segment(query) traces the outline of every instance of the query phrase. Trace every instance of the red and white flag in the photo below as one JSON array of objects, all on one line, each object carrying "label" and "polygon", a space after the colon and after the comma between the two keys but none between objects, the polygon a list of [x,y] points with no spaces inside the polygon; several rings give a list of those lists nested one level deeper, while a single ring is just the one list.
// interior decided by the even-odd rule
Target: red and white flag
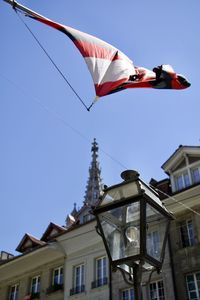
[{"label": "red and white flag", "polygon": [[162,65],[153,69],[152,71],[142,67],[136,67],[133,63],[125,54],[115,47],[96,37],[64,25],[55,22],[37,14],[35,15],[30,15],[30,17],[35,19],[60,31],[67,35],[78,49],[84,58],[94,82],[97,97],[101,97],[128,88],[146,88],[169,89],[184,89],[190,86],[186,79],[182,75],[176,74],[172,67],[169,65]]},{"label": "red and white flag", "polygon": [[[190,84],[183,76],[176,73],[170,65],[162,65],[153,69],[152,71],[142,67],[135,66],[133,63],[125,54],[115,47],[104,41],[96,37],[73,28],[57,23],[30,10],[20,5],[16,1],[14,6],[27,13],[25,15],[54,28],[64,33],[69,37],[80,52],[86,63],[93,79],[97,98],[129,88],[146,88],[169,89],[184,89],[190,86]],[[11,4],[14,3],[10,0],[3,0]]]}]

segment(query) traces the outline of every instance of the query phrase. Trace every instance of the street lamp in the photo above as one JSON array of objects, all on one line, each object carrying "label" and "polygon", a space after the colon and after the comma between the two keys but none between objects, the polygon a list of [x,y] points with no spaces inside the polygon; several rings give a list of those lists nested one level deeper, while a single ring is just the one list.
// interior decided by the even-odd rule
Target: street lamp
[{"label": "street lamp", "polygon": [[141,299],[141,275],[143,270],[155,269],[160,272],[163,262],[166,242],[169,229],[170,220],[174,219],[161,202],[157,193],[139,178],[139,175],[136,171],[129,170],[122,172],[121,176],[124,181],[122,183],[106,188],[99,205],[92,209],[97,221],[97,229],[102,238],[111,264],[114,269],[119,268],[122,272],[125,280],[127,271],[133,280],[136,300]]}]

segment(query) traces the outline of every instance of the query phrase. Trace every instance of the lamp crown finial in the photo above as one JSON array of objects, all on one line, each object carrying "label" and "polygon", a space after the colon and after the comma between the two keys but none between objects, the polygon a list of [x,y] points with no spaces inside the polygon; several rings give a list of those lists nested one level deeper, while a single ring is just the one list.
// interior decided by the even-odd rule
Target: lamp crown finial
[{"label": "lamp crown finial", "polygon": [[133,170],[126,170],[121,173],[121,178],[125,181],[133,180],[137,180],[138,179],[140,175],[137,171]]}]

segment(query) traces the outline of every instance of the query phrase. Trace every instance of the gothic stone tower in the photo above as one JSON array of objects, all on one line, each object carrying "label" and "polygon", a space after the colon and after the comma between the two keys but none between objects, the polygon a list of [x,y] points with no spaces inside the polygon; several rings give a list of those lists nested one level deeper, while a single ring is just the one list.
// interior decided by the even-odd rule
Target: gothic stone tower
[{"label": "gothic stone tower", "polygon": [[74,204],[74,208],[72,212],[67,216],[66,221],[66,227],[68,227],[74,223],[74,222],[78,222],[82,224],[89,221],[93,219],[93,215],[90,214],[91,206],[95,206],[97,203],[102,192],[102,186],[101,172],[98,160],[98,144],[94,138],[91,149],[92,155],[92,159],[91,164],[89,168],[89,175],[87,183],[86,188],[83,204],[82,208],[81,209],[77,211],[76,206],[76,204]]}]

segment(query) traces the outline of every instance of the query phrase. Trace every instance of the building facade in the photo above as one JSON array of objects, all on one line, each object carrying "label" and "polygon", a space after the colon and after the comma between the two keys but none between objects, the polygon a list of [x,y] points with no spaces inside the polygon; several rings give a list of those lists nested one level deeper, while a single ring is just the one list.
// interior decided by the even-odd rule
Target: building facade
[{"label": "building facade", "polygon": [[162,168],[169,176],[169,180],[171,191],[171,197],[166,197],[164,200],[165,205],[173,212],[175,219],[171,225],[170,235],[169,239],[171,258],[171,265],[174,282],[175,293],[176,299],[186,300],[189,299],[200,299],[200,147],[184,146],[180,146],[163,165]]},{"label": "building facade", "polygon": [[[96,232],[96,222],[90,211],[92,206],[96,205],[102,192],[102,186],[101,173],[98,161],[98,146],[95,139],[92,145],[92,160],[82,209],[77,210],[75,204],[73,211],[67,216],[65,227],[50,222],[40,240],[26,233],[16,249],[21,255],[15,256],[2,251],[0,261],[0,300],[27,300],[32,299],[51,300],[112,300],[134,300],[134,288],[125,282],[120,272],[112,272],[101,237]],[[183,300],[200,299],[200,147],[186,146],[180,146],[162,166],[167,178],[159,181],[152,179],[149,183],[159,194],[166,207],[174,214],[175,218],[171,224],[162,272],[147,272],[142,275],[142,286],[143,300]],[[156,251],[158,245],[160,241],[156,229],[150,236],[152,251]]]}]

